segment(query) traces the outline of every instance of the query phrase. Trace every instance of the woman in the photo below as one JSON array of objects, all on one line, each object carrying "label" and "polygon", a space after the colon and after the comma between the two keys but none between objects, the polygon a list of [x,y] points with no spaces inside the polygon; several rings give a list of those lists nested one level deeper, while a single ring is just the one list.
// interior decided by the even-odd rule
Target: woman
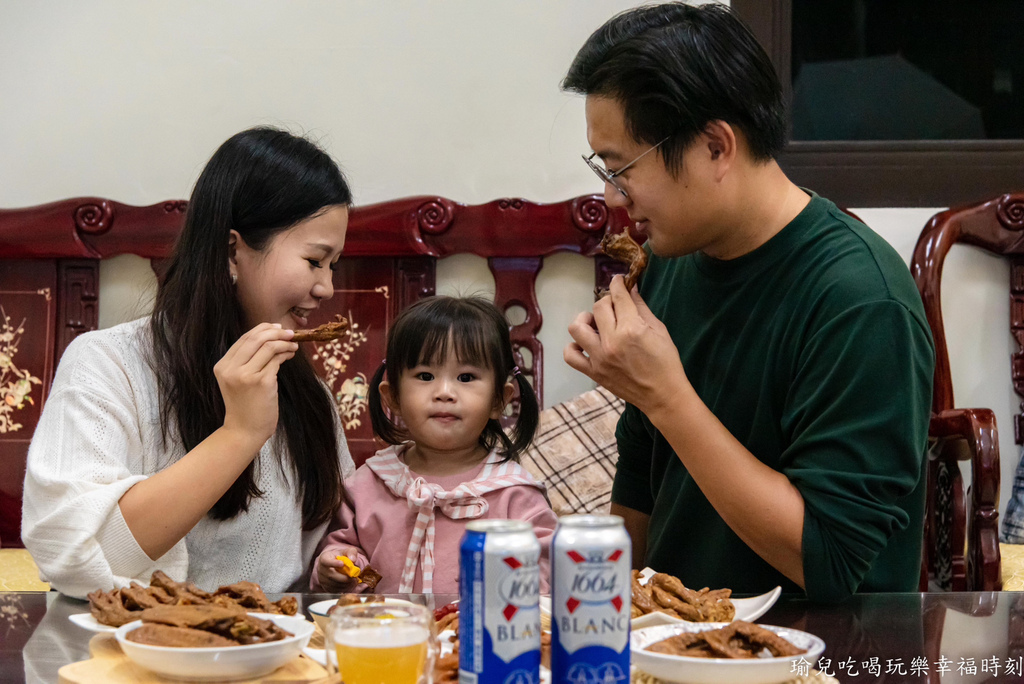
[{"label": "woman", "polygon": [[209,160],[194,188],[182,232],[159,289],[152,317],[79,336],[65,351],[29,450],[25,485],[22,536],[47,582],[74,597],[148,578],[155,568],[208,589],[240,580],[257,581],[270,593],[305,584],[312,554],[341,498],[342,479],[354,470],[332,398],[291,336],[320,304],[333,295],[332,272],[344,245],[351,192],[335,162],[312,142],[273,128],[254,128],[231,137]]}]

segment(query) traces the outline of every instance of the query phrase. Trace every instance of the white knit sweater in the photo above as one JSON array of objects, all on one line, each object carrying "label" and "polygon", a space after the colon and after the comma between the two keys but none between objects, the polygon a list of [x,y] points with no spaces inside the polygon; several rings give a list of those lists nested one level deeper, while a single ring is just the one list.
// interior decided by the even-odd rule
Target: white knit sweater
[{"label": "white knit sweater", "polygon": [[[152,561],[141,548],[127,526],[117,503],[123,494],[136,483],[172,464],[186,453],[174,427],[169,432],[166,446],[161,438],[157,379],[147,360],[151,349],[148,318],[79,336],[64,352],[29,449],[24,494],[22,538],[39,567],[41,578],[63,593],[80,597],[94,590],[125,586],[133,579],[146,584],[153,570],[160,568],[175,580],[189,579],[205,590],[243,580],[259,582],[267,592],[281,592],[304,580],[314,551],[327,525],[312,531],[302,532],[301,503],[290,467],[282,468],[269,440],[257,458],[257,484],[265,495],[251,500],[248,511],[224,522],[206,517],[162,557]],[[343,476],[348,477],[355,470],[340,424],[337,420]]]}]

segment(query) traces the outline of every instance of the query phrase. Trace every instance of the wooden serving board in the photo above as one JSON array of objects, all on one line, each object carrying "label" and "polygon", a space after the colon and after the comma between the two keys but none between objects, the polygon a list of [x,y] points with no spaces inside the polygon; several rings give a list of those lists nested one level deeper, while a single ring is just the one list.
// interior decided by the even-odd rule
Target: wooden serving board
[{"label": "wooden serving board", "polygon": [[[60,684],[163,684],[180,681],[163,677],[136,664],[125,655],[112,634],[105,633],[94,636],[89,643],[91,658],[64,666],[58,671]],[[264,682],[291,682],[295,684],[311,684],[315,682],[328,682],[326,669],[305,656],[294,659],[271,673],[255,679],[233,680],[238,684],[258,684]]]}]

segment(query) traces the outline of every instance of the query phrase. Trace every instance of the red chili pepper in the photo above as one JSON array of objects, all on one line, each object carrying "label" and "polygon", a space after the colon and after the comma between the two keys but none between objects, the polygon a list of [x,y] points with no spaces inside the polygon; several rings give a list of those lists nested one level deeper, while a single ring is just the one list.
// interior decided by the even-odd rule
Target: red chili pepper
[{"label": "red chili pepper", "polygon": [[458,605],[456,602],[452,602],[435,610],[434,617],[437,622],[447,615],[453,613],[458,612]]}]

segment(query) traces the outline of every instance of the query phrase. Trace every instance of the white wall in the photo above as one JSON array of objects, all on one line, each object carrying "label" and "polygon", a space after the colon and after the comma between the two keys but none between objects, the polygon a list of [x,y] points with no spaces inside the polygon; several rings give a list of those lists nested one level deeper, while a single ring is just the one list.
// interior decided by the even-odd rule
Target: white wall
[{"label": "white wall", "polygon": [[[25,206],[73,196],[96,195],[138,205],[187,196],[204,162],[225,138],[246,127],[267,122],[314,135],[345,168],[361,205],[416,194],[439,194],[471,205],[510,195],[548,203],[601,189],[578,155],[587,150],[582,98],[560,92],[558,85],[579,46],[608,16],[639,3],[633,0],[399,1],[318,0],[138,3],[115,0],[0,1],[0,206]],[[546,349],[547,403],[563,400],[593,385],[560,362],[568,321],[592,302],[592,269],[581,257],[559,256],[542,270],[538,285],[546,322],[540,337]],[[149,311],[153,279],[142,260],[123,257],[104,264],[101,277],[100,325],[107,326]],[[482,260],[459,258],[439,266],[439,291],[493,291],[493,282]]]},{"label": "white wall", "polygon": [[[612,14],[640,3],[633,0],[430,0],[265,0],[142,2],[115,0],[0,0],[0,207],[27,206],[73,196],[97,195],[139,205],[187,196],[204,162],[225,138],[246,127],[267,122],[314,135],[345,168],[360,204],[417,194],[439,194],[466,204],[512,196],[550,203],[601,189],[578,155],[587,149],[582,99],[559,92],[558,83],[583,40]],[[1008,377],[1007,274],[1004,264],[963,247],[950,256],[944,293],[957,399],[961,406],[995,406],[1002,431],[1004,503],[1016,461],[1011,419],[1015,406]],[[563,254],[548,260],[537,283],[546,321],[540,336],[546,351],[546,403],[561,401],[592,386],[560,361],[569,319],[592,302],[592,268],[583,258]],[[146,262],[123,256],[102,265],[100,325],[107,326],[148,312],[154,283]],[[935,209],[855,210],[908,259],[919,230]],[[483,260],[459,256],[440,263],[437,281],[441,292],[493,291],[492,280]],[[981,311],[986,325],[951,325]]]}]

